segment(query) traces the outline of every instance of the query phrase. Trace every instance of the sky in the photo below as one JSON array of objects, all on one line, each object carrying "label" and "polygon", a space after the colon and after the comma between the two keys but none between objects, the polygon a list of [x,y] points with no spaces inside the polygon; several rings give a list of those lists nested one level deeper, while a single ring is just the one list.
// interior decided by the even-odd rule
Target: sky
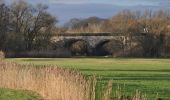
[{"label": "sky", "polygon": [[[28,2],[34,4],[42,3],[48,5],[49,7],[49,12],[53,15],[57,17],[59,21],[59,24],[63,24],[70,20],[72,18],[86,18],[91,16],[95,16],[103,18],[109,18],[113,16],[119,12],[125,9],[136,10],[155,9],[169,9],[170,7],[170,0],[25,0]],[[10,3],[18,0],[5,0],[5,2]]]}]

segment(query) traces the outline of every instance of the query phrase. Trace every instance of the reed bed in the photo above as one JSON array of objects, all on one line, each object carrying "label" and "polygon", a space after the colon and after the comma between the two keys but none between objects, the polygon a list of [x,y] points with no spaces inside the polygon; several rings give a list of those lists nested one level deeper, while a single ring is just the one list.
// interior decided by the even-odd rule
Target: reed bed
[{"label": "reed bed", "polygon": [[21,65],[11,62],[0,61],[0,87],[5,88],[15,89],[24,90],[30,90],[36,92],[42,96],[45,100],[95,100],[95,89],[96,79],[93,77],[88,78],[76,71],[64,69],[52,66],[48,66],[38,67],[31,65]]}]

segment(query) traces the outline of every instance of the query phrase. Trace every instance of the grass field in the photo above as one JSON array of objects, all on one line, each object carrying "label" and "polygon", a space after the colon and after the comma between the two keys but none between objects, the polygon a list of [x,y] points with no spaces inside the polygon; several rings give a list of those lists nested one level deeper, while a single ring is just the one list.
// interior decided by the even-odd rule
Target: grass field
[{"label": "grass field", "polygon": [[0,100],[40,100],[39,96],[38,96],[33,93],[29,91],[21,91],[17,90],[7,89],[0,88]]},{"label": "grass field", "polygon": [[145,93],[149,99],[149,100],[153,100],[156,96],[158,94],[164,100],[170,100],[170,59],[122,59],[102,58],[66,58],[46,59],[41,58],[35,59],[22,58],[18,59],[6,59],[11,61],[15,61],[21,64],[26,64],[45,65],[56,65],[60,67],[77,69],[78,70],[87,75],[95,75],[98,77],[99,83],[99,87],[103,84],[109,80],[113,80],[114,89],[113,90],[119,87],[120,87],[123,92],[127,95],[132,94],[137,90],[141,91],[144,95]]}]

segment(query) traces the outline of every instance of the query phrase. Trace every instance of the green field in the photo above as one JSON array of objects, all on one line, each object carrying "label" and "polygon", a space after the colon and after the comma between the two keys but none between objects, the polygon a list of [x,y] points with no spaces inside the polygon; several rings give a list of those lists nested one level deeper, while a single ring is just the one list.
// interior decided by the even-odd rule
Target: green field
[{"label": "green field", "polygon": [[0,100],[40,100],[41,98],[37,95],[34,93],[30,91],[24,91],[18,90],[6,89],[0,88]]},{"label": "green field", "polygon": [[151,100],[155,98],[157,94],[164,100],[170,100],[170,59],[127,59],[119,58],[121,59],[103,58],[58,58],[54,59],[50,58],[46,59],[45,58],[31,59],[25,58],[21,59],[6,59],[11,61],[15,61],[21,64],[26,64],[45,65],[55,65],[60,67],[77,69],[81,71],[83,74],[90,75],[95,75],[99,78],[99,82],[103,84],[109,80],[113,80],[114,89],[116,90],[117,87],[121,87],[122,91],[127,95],[132,94],[137,90],[141,91],[142,93],[147,95],[147,97]]}]

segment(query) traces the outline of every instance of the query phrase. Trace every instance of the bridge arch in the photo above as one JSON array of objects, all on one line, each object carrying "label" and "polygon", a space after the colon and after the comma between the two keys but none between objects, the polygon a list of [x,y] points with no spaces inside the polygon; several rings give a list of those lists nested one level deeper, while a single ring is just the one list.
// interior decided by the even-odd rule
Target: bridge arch
[{"label": "bridge arch", "polygon": [[90,46],[88,42],[86,40],[80,39],[68,39],[70,40],[66,40],[64,45],[65,47],[66,48],[67,48],[71,51],[72,55],[77,56],[79,56],[82,55],[80,56],[84,55],[88,55],[89,47]]},{"label": "bridge arch", "polygon": [[109,40],[104,40],[100,42],[97,44],[96,45],[93,51],[94,55],[99,56],[115,55],[113,54],[116,53],[123,49],[123,42],[121,40],[111,39],[110,40],[108,39]]}]

